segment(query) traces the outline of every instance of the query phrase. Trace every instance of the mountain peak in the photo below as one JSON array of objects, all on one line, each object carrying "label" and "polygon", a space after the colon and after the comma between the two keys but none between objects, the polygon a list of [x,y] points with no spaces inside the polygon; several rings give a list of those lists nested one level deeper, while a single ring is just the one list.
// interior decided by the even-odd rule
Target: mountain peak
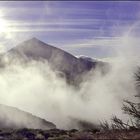
[{"label": "mountain peak", "polygon": [[32,38],[25,41],[26,42],[41,42],[38,38],[34,37]]},{"label": "mountain peak", "polygon": [[31,38],[33,39],[37,39],[38,40],[36,37]]},{"label": "mountain peak", "polygon": [[34,37],[29,40],[36,40],[34,41],[38,40],[36,41],[40,40],[35,37]]},{"label": "mountain peak", "polygon": [[65,51],[48,44],[47,44],[44,42],[40,40],[35,37],[32,38],[27,40],[19,44],[15,47],[10,50],[9,51],[9,52],[13,52],[17,54],[23,55],[32,58],[30,57],[36,58],[40,58],[47,59],[49,61],[50,59],[54,61],[58,61],[57,58],[60,59],[61,56],[62,58],[62,59],[66,57],[68,58],[66,59],[77,59],[74,56],[66,52]]}]

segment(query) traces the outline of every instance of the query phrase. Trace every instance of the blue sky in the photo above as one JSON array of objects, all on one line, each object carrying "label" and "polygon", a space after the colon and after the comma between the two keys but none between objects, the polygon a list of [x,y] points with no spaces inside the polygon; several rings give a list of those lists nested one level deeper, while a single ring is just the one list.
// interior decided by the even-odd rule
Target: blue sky
[{"label": "blue sky", "polygon": [[[6,48],[10,48],[23,41],[30,38],[35,37],[47,43],[55,46],[65,50],[75,55],[87,55],[93,57],[103,58],[112,55],[113,48],[117,46],[118,41],[120,37],[124,35],[132,26],[139,22],[140,18],[140,2],[128,2],[122,1],[118,2],[96,1],[88,1],[90,2],[82,1],[73,2],[67,1],[18,1],[20,2],[13,1],[9,1],[5,2],[0,0],[0,18],[1,34],[0,33],[1,46],[6,46]],[[132,34],[139,36],[140,31],[139,24],[138,24]],[[2,26],[1,22],[6,24],[6,26]]]}]

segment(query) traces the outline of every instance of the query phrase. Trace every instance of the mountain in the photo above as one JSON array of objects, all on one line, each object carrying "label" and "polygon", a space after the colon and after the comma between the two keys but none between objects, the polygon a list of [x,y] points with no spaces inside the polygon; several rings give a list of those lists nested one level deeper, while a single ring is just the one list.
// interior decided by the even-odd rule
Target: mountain
[{"label": "mountain", "polygon": [[[52,69],[53,70],[62,73],[59,75],[63,74],[69,84],[72,84],[77,87],[80,83],[83,79],[84,81],[83,75],[87,74],[90,70],[97,68],[104,74],[104,73],[108,71],[108,65],[104,62],[91,59],[92,58],[82,57],[78,58],[65,51],[48,44],[45,43],[35,38],[30,39],[19,44],[5,53],[0,56],[0,65],[1,67],[5,66],[5,61],[3,61],[6,55],[7,56],[8,56],[11,62],[14,62],[15,58],[24,60],[23,63],[28,62],[31,60],[41,61],[45,60],[48,61],[48,62]],[[2,105],[0,105],[0,126],[6,128],[4,127],[22,128],[25,126],[31,128],[39,128],[44,129],[55,128],[55,125],[31,114],[17,109],[15,108]],[[11,116],[12,113],[12,118]]]},{"label": "mountain", "polygon": [[100,62],[94,61],[90,61],[86,59],[80,58],[78,58],[65,51],[55,47],[51,45],[49,45],[35,38],[33,38],[23,42],[15,47],[9,50],[6,54],[7,55],[11,54],[17,57],[23,58],[27,61],[31,59],[38,60],[44,59],[48,61],[49,63],[49,64],[53,70],[58,71],[64,74],[64,76],[69,83],[79,83],[81,80],[81,76],[92,69],[93,68],[95,68],[97,64],[101,63]]},{"label": "mountain", "polygon": [[15,128],[13,129],[22,128],[26,128],[24,127],[28,128],[41,129],[53,129],[57,127],[52,123],[40,118],[35,116],[30,113],[20,110],[14,107],[12,107],[5,105],[0,104],[0,128]]}]

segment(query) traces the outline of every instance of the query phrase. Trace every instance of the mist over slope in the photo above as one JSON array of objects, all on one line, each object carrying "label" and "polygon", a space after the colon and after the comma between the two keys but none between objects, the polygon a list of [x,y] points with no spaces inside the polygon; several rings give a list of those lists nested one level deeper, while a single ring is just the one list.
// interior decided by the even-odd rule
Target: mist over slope
[{"label": "mist over slope", "polygon": [[[33,38],[20,44],[16,47],[8,51],[1,60],[0,77],[0,86],[1,90],[0,97],[0,103],[5,104],[10,106],[14,106],[22,110],[24,110],[54,123],[59,128],[77,128],[78,126],[75,120],[79,120],[86,121],[91,123],[96,124],[103,120],[109,120],[113,113],[114,114],[125,120],[126,117],[123,114],[121,110],[123,99],[133,99],[133,95],[136,95],[133,76],[133,72],[135,72],[137,62],[139,61],[130,55],[120,55],[112,62],[110,62],[111,68],[104,76],[102,73],[101,67],[94,64],[100,64],[97,62],[91,62],[84,59],[81,60],[65,52],[54,47],[49,46],[38,40]],[[56,71],[64,72],[66,74],[66,78],[78,81],[80,81],[79,87],[78,89],[71,85],[66,82],[65,78],[58,75]],[[84,74],[85,70],[86,73],[81,80],[77,75]],[[90,64],[89,68],[87,66]],[[130,59],[128,62],[128,58]]]},{"label": "mist over slope", "polygon": [[14,129],[12,128],[16,129],[23,128],[27,127],[26,128],[43,129],[53,129],[57,127],[52,123],[40,118],[29,113],[18,109],[13,107],[8,106],[0,104],[0,126],[1,130],[2,128],[6,129],[5,128],[11,129],[9,128]]}]

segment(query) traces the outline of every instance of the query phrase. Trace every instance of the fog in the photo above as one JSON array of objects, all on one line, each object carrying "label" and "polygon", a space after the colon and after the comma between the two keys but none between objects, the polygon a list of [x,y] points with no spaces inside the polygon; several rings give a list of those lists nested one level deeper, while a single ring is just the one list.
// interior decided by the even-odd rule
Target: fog
[{"label": "fog", "polygon": [[101,121],[105,120],[110,121],[111,115],[116,115],[125,121],[127,118],[123,113],[121,109],[123,101],[123,99],[136,100],[134,96],[136,95],[134,74],[139,66],[139,49],[138,49],[140,42],[136,37],[131,36],[127,33],[121,37],[118,43],[119,45],[114,50],[116,54],[115,57],[108,58],[108,62],[111,66],[111,70],[105,75],[101,75],[99,68],[93,70],[88,74],[86,76],[85,80],[81,81],[80,87],[81,88],[77,89],[73,86],[66,83],[65,79],[61,78],[52,70],[47,61],[43,60],[37,61],[33,60],[26,63],[18,58],[14,58],[13,62],[9,64],[8,57],[5,61],[5,67],[0,67],[0,104],[3,104],[16,107],[20,109],[31,113],[54,123],[59,128],[67,129],[76,127],[76,125],[73,121],[73,119],[85,120],[92,123],[97,124]]}]

